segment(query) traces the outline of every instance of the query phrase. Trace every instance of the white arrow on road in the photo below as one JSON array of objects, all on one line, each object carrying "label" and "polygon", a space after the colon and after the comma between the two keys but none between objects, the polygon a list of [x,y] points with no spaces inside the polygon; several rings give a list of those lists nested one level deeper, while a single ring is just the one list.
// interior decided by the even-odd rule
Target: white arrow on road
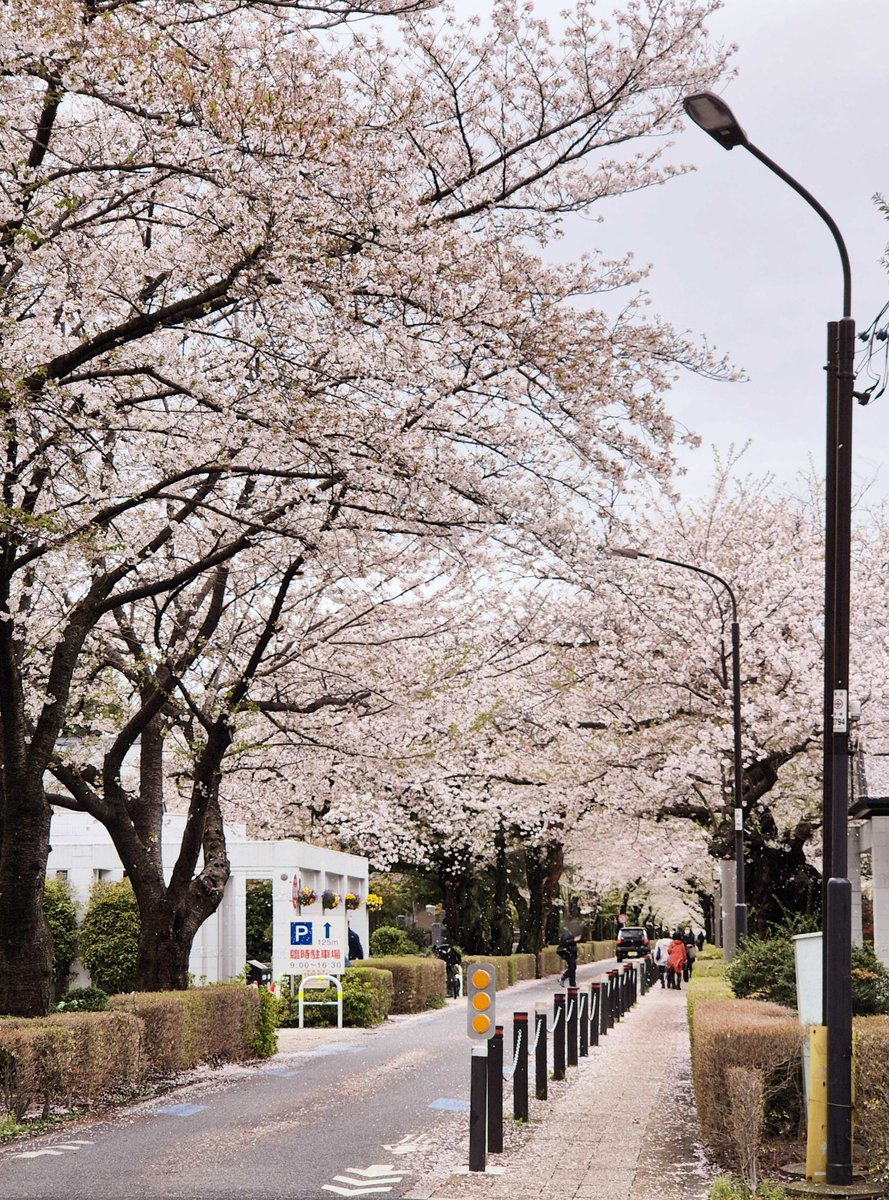
[{"label": "white arrow on road", "polygon": [[366,1169],[352,1168],[345,1168],[354,1174],[369,1178],[373,1178],[395,1174],[397,1176],[402,1176],[407,1173],[405,1170],[397,1169],[392,1165],[387,1164],[383,1165],[375,1164]]},{"label": "white arrow on road", "polygon": [[17,1158],[23,1158],[27,1159],[50,1155],[55,1156],[63,1155],[65,1152],[59,1149],[42,1149],[34,1151],[18,1153],[10,1157]]},{"label": "white arrow on road", "polygon": [[[401,1182],[403,1177],[400,1175],[392,1176],[372,1176],[368,1182],[372,1182],[378,1184],[393,1184]],[[365,1186],[364,1181],[355,1179],[350,1176],[338,1175],[333,1177],[335,1182],[340,1182],[352,1184],[354,1186]]]},{"label": "white arrow on road", "polygon": [[21,1152],[10,1156],[13,1158],[21,1158],[30,1159],[48,1155],[53,1156],[58,1156],[62,1155],[67,1151],[76,1151],[81,1146],[95,1144],[90,1140],[76,1140],[69,1143],[58,1143],[53,1147],[26,1152]]},{"label": "white arrow on road", "polygon": [[356,1183],[356,1186],[348,1189],[327,1184],[323,1185],[322,1189],[341,1196],[361,1196],[373,1193],[387,1193],[391,1191],[391,1187],[387,1186],[367,1186]]},{"label": "white arrow on road", "polygon": [[384,1144],[383,1148],[395,1155],[402,1155],[414,1153],[427,1149],[430,1141],[428,1135],[421,1134],[419,1135],[407,1135],[394,1144]]}]

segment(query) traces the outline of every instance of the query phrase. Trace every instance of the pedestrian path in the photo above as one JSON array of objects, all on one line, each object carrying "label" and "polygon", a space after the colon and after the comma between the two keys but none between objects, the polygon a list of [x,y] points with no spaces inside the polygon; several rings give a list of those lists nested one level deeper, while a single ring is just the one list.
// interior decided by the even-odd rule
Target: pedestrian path
[{"label": "pedestrian path", "polygon": [[691,1081],[685,993],[654,987],[624,1017],[575,1069],[569,1068],[569,1082],[548,1102],[532,1101],[530,1130],[522,1142],[502,1155],[490,1155],[487,1162],[503,1172],[424,1179],[410,1189],[409,1200],[539,1200],[554,1197],[564,1200],[704,1200],[711,1174],[697,1138]]}]

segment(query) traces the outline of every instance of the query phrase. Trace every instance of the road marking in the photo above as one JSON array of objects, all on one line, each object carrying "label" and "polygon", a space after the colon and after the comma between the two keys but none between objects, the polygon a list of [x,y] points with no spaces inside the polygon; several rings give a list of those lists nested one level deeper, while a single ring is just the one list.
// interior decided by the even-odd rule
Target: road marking
[{"label": "road marking", "polygon": [[183,1103],[182,1104],[160,1107],[153,1110],[155,1113],[180,1117],[188,1117],[200,1112],[206,1110],[208,1106]]},{"label": "road marking", "polygon": [[[371,1176],[369,1181],[378,1184],[393,1184],[403,1182],[403,1175],[388,1175],[383,1177]],[[354,1186],[365,1186],[366,1181],[356,1180],[349,1176],[338,1175],[333,1177],[334,1182],[348,1183]]]},{"label": "road marking", "polygon": [[15,1158],[31,1159],[43,1156],[62,1156],[67,1151],[76,1151],[82,1146],[95,1144],[92,1140],[77,1140],[67,1143],[57,1143],[50,1147],[33,1151],[21,1152],[9,1156]]},{"label": "road marking", "polygon": [[468,1111],[470,1107],[469,1101],[443,1098],[439,1098],[429,1104],[430,1108],[434,1109],[457,1112]]},{"label": "road marking", "polygon": [[417,1135],[407,1135],[394,1144],[384,1144],[383,1148],[395,1155],[402,1155],[414,1153],[428,1149],[430,1140],[429,1135],[423,1134]]},{"label": "road marking", "polygon": [[372,1193],[387,1193],[392,1190],[390,1186],[358,1186],[348,1189],[325,1184],[322,1189],[341,1196],[360,1196]]},{"label": "road marking", "polygon": [[389,1164],[383,1165],[379,1164],[375,1164],[366,1169],[352,1168],[345,1168],[354,1174],[369,1178],[374,1178],[393,1175],[398,1176],[402,1176],[407,1173],[405,1170],[400,1170]]}]

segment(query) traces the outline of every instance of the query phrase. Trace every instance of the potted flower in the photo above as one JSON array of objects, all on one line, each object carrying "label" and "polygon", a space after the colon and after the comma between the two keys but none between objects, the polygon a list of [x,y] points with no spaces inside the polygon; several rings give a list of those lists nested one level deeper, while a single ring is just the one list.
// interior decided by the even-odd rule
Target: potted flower
[{"label": "potted flower", "polygon": [[358,909],[360,905],[360,898],[356,893],[350,892],[346,892],[344,899],[346,909],[350,911],[354,911]]},{"label": "potted flower", "polygon": [[317,902],[317,894],[312,887],[304,886],[299,889],[298,895],[299,907],[311,906]]},{"label": "potted flower", "polygon": [[382,909],[384,901],[382,896],[373,892],[369,892],[365,900],[366,906],[369,912],[378,912]]},{"label": "potted flower", "polygon": [[339,894],[329,889],[322,892],[322,908],[326,910],[331,910],[335,909],[339,906],[340,900]]}]

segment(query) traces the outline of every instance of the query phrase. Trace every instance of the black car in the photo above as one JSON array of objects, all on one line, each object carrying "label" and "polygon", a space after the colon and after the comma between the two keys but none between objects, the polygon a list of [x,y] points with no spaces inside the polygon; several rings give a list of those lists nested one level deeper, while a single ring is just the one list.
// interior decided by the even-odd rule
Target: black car
[{"label": "black car", "polygon": [[649,939],[644,927],[623,926],[619,931],[617,941],[616,955],[618,963],[627,958],[643,958],[649,953]]}]

